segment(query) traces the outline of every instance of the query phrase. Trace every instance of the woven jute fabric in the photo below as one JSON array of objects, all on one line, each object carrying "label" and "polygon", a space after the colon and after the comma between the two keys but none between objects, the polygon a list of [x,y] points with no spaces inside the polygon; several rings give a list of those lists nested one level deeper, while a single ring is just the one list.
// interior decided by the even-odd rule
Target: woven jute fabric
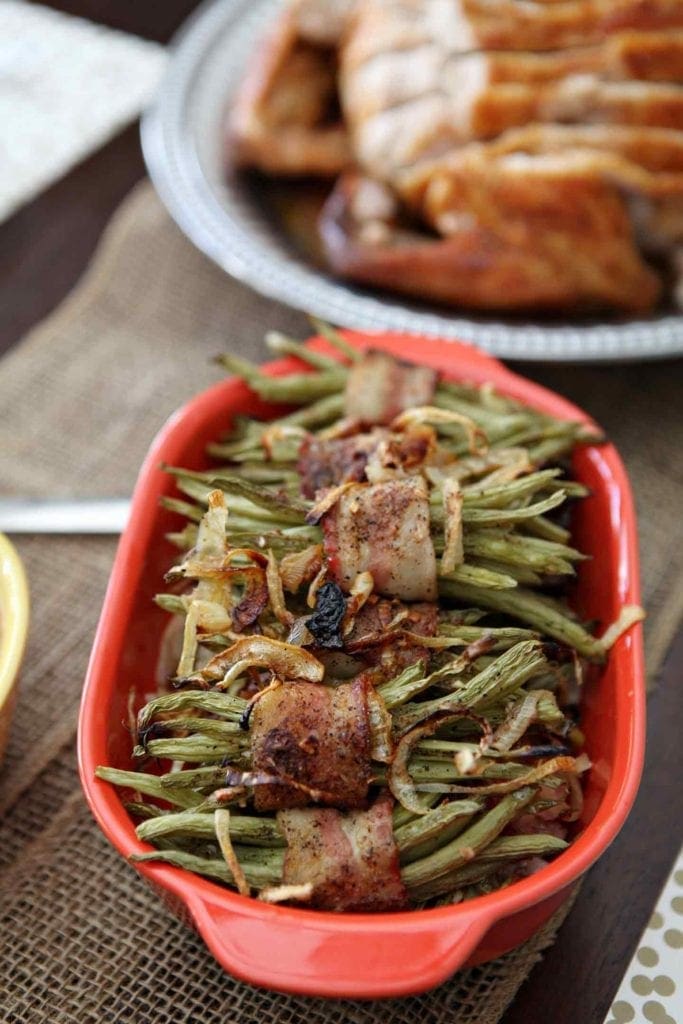
[{"label": "woven jute fabric", "polygon": [[[115,545],[111,539],[33,537],[19,541],[32,592],[32,626],[7,757],[0,774],[0,1016],[13,1024],[88,1022],[239,1024],[292,1024],[299,1021],[407,1024],[416,1017],[437,1024],[495,1024],[569,909],[565,907],[531,942],[496,962],[459,974],[438,990],[419,999],[364,1004],[297,999],[254,990],[225,976],[194,934],[172,918],[137,876],[105,842],[84,806],[75,773],[74,734],[79,695]],[[225,349],[259,360],[266,356],[261,337],[271,327],[305,337],[306,318],[252,294],[209,264],[176,230],[146,184],[132,194],[109,227],[91,270],[63,306],[0,362],[0,487],[5,494],[82,496],[129,494],[148,444],[171,410],[218,377],[210,358]],[[647,630],[648,667],[653,678],[683,613],[683,405],[680,395],[683,363],[631,367],[531,368],[530,375],[583,405],[600,421],[618,445],[630,471],[640,510],[644,595],[649,614]]]}]

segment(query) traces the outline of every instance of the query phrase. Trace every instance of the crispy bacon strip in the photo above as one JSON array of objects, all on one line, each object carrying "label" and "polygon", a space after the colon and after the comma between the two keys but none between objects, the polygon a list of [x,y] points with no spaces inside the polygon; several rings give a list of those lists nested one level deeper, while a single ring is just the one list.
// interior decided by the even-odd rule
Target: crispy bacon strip
[{"label": "crispy bacon strip", "polygon": [[313,499],[318,491],[347,482],[359,482],[365,479],[365,468],[370,453],[379,443],[380,437],[373,432],[345,438],[322,440],[312,437],[307,438],[301,445],[297,468],[301,481],[301,492],[305,497]]},{"label": "crispy bacon strip", "polygon": [[370,572],[374,580],[376,591],[384,595],[414,601],[435,601],[437,597],[437,579],[436,560],[430,533],[429,501],[425,481],[420,477],[410,477],[371,485],[356,484],[347,486],[334,505],[323,517],[324,545],[331,574],[347,592],[359,572]]},{"label": "crispy bacon strip", "polygon": [[369,810],[345,814],[326,809],[286,810],[278,813],[278,821],[287,839],[288,847],[284,860],[283,883],[289,885],[312,884],[313,890],[308,905],[320,909],[342,912],[391,911],[407,907],[407,894],[401,879],[398,856],[392,830],[392,800],[385,792]]},{"label": "crispy bacon strip", "polygon": [[388,424],[401,412],[414,406],[429,405],[432,400],[437,378],[436,372],[427,367],[402,364],[386,353],[378,352],[368,352],[349,369],[345,397],[345,414],[349,417],[356,418],[367,424]]},{"label": "crispy bacon strip", "polygon": [[419,643],[419,636],[431,637],[435,635],[438,622],[438,606],[427,602],[419,602],[407,606],[396,600],[391,601],[373,596],[357,615],[350,633],[346,639],[345,648],[350,654],[361,655],[367,665],[380,667],[383,675],[390,678],[429,654],[428,650]]},{"label": "crispy bacon strip", "polygon": [[254,772],[295,779],[306,789],[287,785],[259,785],[255,790],[255,807],[260,811],[304,806],[310,802],[309,791],[319,791],[322,803],[343,808],[357,808],[365,805],[371,773],[371,733],[368,706],[368,679],[362,676],[352,682],[334,687],[308,683],[287,684],[267,693],[256,703],[251,718],[252,765]]},{"label": "crispy bacon strip", "polygon": [[307,438],[302,444],[299,455],[298,469],[301,479],[301,490],[305,497],[314,498],[319,490],[349,482],[378,481],[395,475],[419,471],[435,450],[436,438],[433,429],[425,426],[417,426],[395,434],[379,427],[368,433],[361,433],[350,437],[334,439]]}]

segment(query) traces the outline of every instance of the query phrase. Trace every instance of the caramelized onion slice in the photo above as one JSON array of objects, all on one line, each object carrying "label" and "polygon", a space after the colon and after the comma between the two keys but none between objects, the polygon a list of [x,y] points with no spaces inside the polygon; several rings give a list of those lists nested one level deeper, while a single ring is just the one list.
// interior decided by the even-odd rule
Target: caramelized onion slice
[{"label": "caramelized onion slice", "polygon": [[632,626],[645,618],[645,612],[640,606],[632,605],[627,605],[622,608],[616,620],[609,626],[600,639],[600,643],[605,651],[609,651],[619,638]]},{"label": "caramelized onion slice", "polygon": [[393,758],[392,718],[390,713],[387,709],[383,699],[373,686],[368,686],[366,693],[368,714],[371,734],[371,756],[374,761],[390,764]]},{"label": "caramelized onion slice", "polygon": [[312,898],[313,892],[313,887],[312,883],[308,882],[307,883],[282,885],[269,887],[262,889],[258,895],[258,899],[267,903],[274,904],[291,901],[296,902],[308,902]]},{"label": "caramelized onion slice", "polygon": [[367,572],[358,573],[349,591],[349,597],[346,603],[346,612],[344,618],[342,632],[344,637],[349,636],[353,629],[356,617],[373,593],[374,587],[374,580],[371,573]]},{"label": "caramelized onion slice", "polygon": [[492,738],[490,746],[499,751],[509,751],[521,738],[527,729],[536,719],[539,700],[550,691],[538,690],[527,693],[518,701],[513,704],[506,716],[505,720],[496,730]]},{"label": "caramelized onion slice", "polygon": [[345,492],[356,485],[351,480],[334,487],[327,489],[313,505],[306,515],[306,522],[310,525],[317,525],[320,521],[334,506]]},{"label": "caramelized onion slice", "polygon": [[239,675],[251,666],[269,670],[282,679],[295,679],[310,682],[320,682],[324,674],[324,667],[313,655],[299,647],[275,639],[253,635],[239,640],[228,649],[214,656],[199,674],[204,681],[215,682],[219,688],[226,685],[236,677],[235,669],[239,669]]},{"label": "caramelized onion slice", "polygon": [[441,425],[457,425],[463,428],[466,435],[471,454],[484,454],[488,449],[488,443],[484,431],[471,419],[463,414],[433,406],[421,406],[406,410],[396,417],[391,424],[391,429],[400,431],[418,424]]},{"label": "caramelized onion slice", "polygon": [[278,568],[277,560],[273,552],[269,548],[266,571],[266,579],[269,598],[272,610],[279,622],[288,627],[293,625],[295,617],[286,607],[281,577]]},{"label": "caramelized onion slice", "polygon": [[214,825],[216,837],[225,860],[232,874],[234,882],[240,894],[244,896],[250,896],[250,888],[243,870],[235,853],[230,836],[230,811],[226,808],[218,808],[214,813]]},{"label": "caramelized onion slice", "polygon": [[437,711],[425,722],[408,731],[400,740],[396,747],[393,761],[388,774],[388,785],[393,795],[405,809],[419,815],[425,814],[429,809],[420,801],[416,787],[408,769],[408,765],[414,746],[427,736],[431,736],[441,727],[464,717],[473,721],[483,729],[485,737],[490,734],[490,728],[487,721],[468,709],[463,708],[456,711]]},{"label": "caramelized onion slice", "polygon": [[298,790],[311,801],[318,803],[324,802],[335,803],[335,794],[325,790],[309,786],[283,773],[274,774],[263,771],[241,771],[234,769],[228,769],[226,777],[227,790],[233,792],[265,786],[269,787],[280,786]]},{"label": "caramelized onion slice", "polygon": [[297,552],[290,553],[283,556],[280,562],[279,571],[284,589],[291,593],[296,593],[303,584],[311,581],[319,571],[322,565],[322,544],[316,544]]},{"label": "caramelized onion slice", "polygon": [[463,495],[457,480],[448,477],[443,484],[443,500],[445,513],[444,534],[445,546],[441,561],[441,574],[445,575],[453,572],[464,560],[462,511],[463,503]]},{"label": "caramelized onion slice", "polygon": [[[580,774],[590,767],[590,762],[586,755],[582,755],[578,758],[566,756],[559,756],[535,766],[524,775],[498,783],[492,783],[482,786],[451,784],[445,784],[441,791],[451,794],[469,794],[475,796],[502,795],[533,784],[551,775],[567,773]],[[421,791],[421,786],[417,786],[417,792]],[[477,781],[475,776],[472,781]]]}]

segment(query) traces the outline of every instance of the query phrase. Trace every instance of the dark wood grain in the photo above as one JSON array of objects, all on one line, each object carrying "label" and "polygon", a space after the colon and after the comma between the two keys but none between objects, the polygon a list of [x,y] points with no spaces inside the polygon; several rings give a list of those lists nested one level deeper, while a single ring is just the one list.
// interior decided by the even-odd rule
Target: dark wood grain
[{"label": "dark wood grain", "polygon": [[[587,878],[577,902],[556,943],[528,979],[502,1021],[507,1024],[601,1024],[681,842],[683,815],[682,759],[683,703],[680,698],[680,680],[683,673],[683,631],[672,647],[661,675],[660,684],[649,702],[648,751],[644,781],[633,812],[619,837]],[[47,315],[67,293],[83,271],[111,214],[144,171],[136,125],[132,126],[0,227],[0,352],[17,342],[27,329]],[[51,0],[50,6],[164,43],[196,4],[190,0]],[[548,376],[528,367],[522,371],[531,376]]]},{"label": "dark wood grain", "polygon": [[81,17],[121,31],[135,34],[151,40],[166,43],[177,29],[199,4],[199,0],[40,0],[41,6],[48,6],[69,14]]}]

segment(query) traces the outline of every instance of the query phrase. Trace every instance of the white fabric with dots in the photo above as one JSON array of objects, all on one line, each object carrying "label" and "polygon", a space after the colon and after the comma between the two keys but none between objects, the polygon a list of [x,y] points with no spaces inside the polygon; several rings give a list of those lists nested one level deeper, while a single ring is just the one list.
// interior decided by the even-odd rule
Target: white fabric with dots
[{"label": "white fabric with dots", "polygon": [[683,1024],[683,853],[682,849],[656,906],[605,1020],[605,1024]]}]

